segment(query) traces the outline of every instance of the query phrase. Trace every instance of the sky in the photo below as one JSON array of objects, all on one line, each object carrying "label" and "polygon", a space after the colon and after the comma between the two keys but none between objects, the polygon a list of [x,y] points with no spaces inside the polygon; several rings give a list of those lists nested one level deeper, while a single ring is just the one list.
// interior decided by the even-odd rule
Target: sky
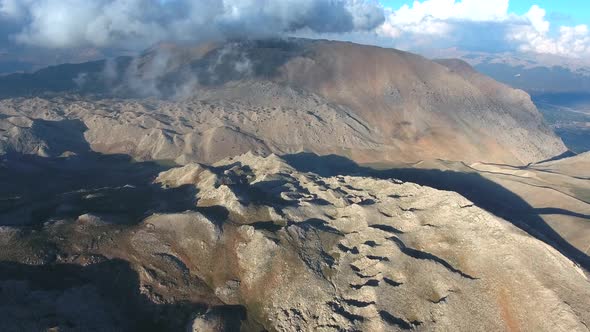
[{"label": "sky", "polygon": [[26,54],[87,54],[91,55],[121,52],[138,52],[163,41],[194,42],[232,38],[256,38],[290,36],[338,39],[418,51],[428,49],[456,49],[467,51],[547,54],[575,59],[590,58],[590,0],[316,0],[0,0],[0,61],[4,58],[18,59]]},{"label": "sky", "polygon": [[545,8],[549,14],[557,20],[572,24],[590,24],[590,1],[586,0],[546,0],[542,1],[528,0],[513,0],[510,4],[510,10],[518,14],[523,14],[530,9],[532,5],[537,4],[543,8]]},{"label": "sky", "polygon": [[[519,15],[523,15],[535,4],[545,9],[549,15],[553,18],[555,23],[558,21],[570,24],[586,24],[590,25],[590,0],[511,0],[509,4],[509,11]],[[383,6],[393,8],[398,8],[405,4],[410,6],[415,0],[381,0],[380,2]],[[489,0],[490,2],[494,2],[494,0]]]},{"label": "sky", "polygon": [[380,0],[386,14],[386,20],[377,30],[378,35],[388,37],[395,42],[396,46],[409,49],[438,48],[455,48],[468,51],[527,53],[546,54],[570,58],[590,58],[590,1],[586,0],[421,0],[414,1],[403,0]]}]

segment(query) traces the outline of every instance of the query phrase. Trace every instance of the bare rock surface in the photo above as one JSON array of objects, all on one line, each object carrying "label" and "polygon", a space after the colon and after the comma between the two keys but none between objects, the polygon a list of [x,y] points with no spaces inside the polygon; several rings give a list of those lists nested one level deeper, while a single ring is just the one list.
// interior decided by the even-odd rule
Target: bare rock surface
[{"label": "bare rock surface", "polygon": [[[564,153],[564,145],[545,124],[526,93],[497,83],[457,60],[432,61],[400,51],[328,41],[285,40],[240,42],[189,49],[175,46],[151,50],[142,55],[90,73],[84,64],[68,66],[78,86],[40,97],[8,95],[10,88],[1,93],[0,110],[0,305],[0,330],[31,330],[194,330],[292,331],[505,330],[587,331],[590,323],[590,284],[587,277],[587,235],[557,237],[538,214],[560,202],[567,202],[567,213],[584,222],[589,218],[585,168],[587,157],[522,166]],[[372,163],[413,162],[400,176],[421,167],[445,168],[445,172],[420,169],[420,176],[455,180],[445,192],[375,171],[324,172],[296,167],[288,155],[304,151],[346,157],[336,160],[338,168],[343,160]],[[510,183],[526,197],[537,197],[533,186],[544,186],[553,195],[530,204],[495,185],[481,188],[481,173]],[[478,200],[477,190],[489,190],[495,194]],[[50,71],[60,80],[58,66]],[[33,93],[47,92],[39,85]],[[459,170],[449,178],[442,173]]]},{"label": "bare rock surface", "polygon": [[[13,152],[50,156],[59,155],[76,146],[76,140],[64,140],[55,136],[55,121],[78,121],[83,128],[62,128],[79,139],[81,132],[93,151],[108,153],[124,153],[140,160],[171,160],[181,164],[196,162],[209,163],[248,152],[286,154],[306,151],[322,154],[339,154],[360,162],[414,161],[437,159],[525,164],[551,158],[566,151],[565,147],[546,125],[527,94],[491,80],[458,60],[433,62],[416,55],[395,50],[337,42],[297,40],[280,41],[254,41],[202,46],[193,50],[180,47],[154,49],[115,70],[106,65],[103,71],[92,72],[84,65],[73,66],[86,78],[86,85],[62,91],[61,97],[17,98],[0,100],[0,154]],[[11,82],[1,82],[9,92]]]},{"label": "bare rock surface", "polygon": [[[501,330],[586,331],[590,320],[590,284],[583,270],[552,247],[528,235],[507,222],[482,210],[457,193],[437,190],[411,183],[352,175],[326,176],[299,171],[276,155],[264,157],[249,153],[211,165],[191,164],[160,173],[155,182],[166,191],[193,186],[194,208],[184,212],[154,213],[135,226],[112,224],[108,216],[82,215],[76,219],[49,222],[34,232],[8,227],[2,228],[1,246],[0,259],[20,264],[38,256],[32,264],[43,266],[80,266],[94,277],[111,261],[127,262],[131,271],[128,283],[138,308],[134,315],[147,315],[166,328],[186,328],[190,330],[218,330],[229,328],[251,331],[304,331]],[[104,297],[104,287],[113,287],[86,276],[78,289],[66,288],[75,295],[98,288]],[[103,323],[124,328],[128,322],[107,310]],[[1,286],[23,281],[13,272],[0,277]],[[60,301],[61,292],[53,289],[48,301]],[[17,267],[0,265],[0,271],[13,271]],[[97,304],[114,300],[96,297]],[[24,287],[19,296],[29,298]],[[15,316],[21,307],[10,307]],[[84,326],[83,322],[73,321],[74,326]]]},{"label": "bare rock surface", "polygon": [[[560,330],[587,330],[589,283],[582,271],[552,248],[518,231],[507,223],[473,206],[471,202],[454,193],[439,191],[409,183],[350,176],[323,178],[311,173],[299,173],[275,156],[265,158],[248,154],[216,164],[224,173],[203,170],[196,176],[200,166],[193,165],[161,174],[157,181],[170,186],[188,174],[198,189],[198,205],[204,207],[224,206],[234,227],[218,229],[215,218],[194,214],[153,216],[145,221],[148,231],[138,233],[132,238],[136,246],[154,238],[148,234],[170,234],[181,254],[203,279],[213,280],[215,292],[226,302],[239,301],[248,308],[253,308],[258,321],[271,330],[403,330],[416,328],[422,330],[503,330],[507,329]],[[223,248],[225,262],[220,266],[219,246]],[[215,277],[221,270],[228,274],[227,279]],[[191,258],[191,253],[203,251],[205,255]],[[530,301],[531,294],[535,294],[537,301]]]},{"label": "bare rock surface", "polygon": [[378,164],[380,170],[373,173],[381,177],[392,177],[443,190],[454,191],[464,196],[480,207],[508,221],[541,240],[557,248],[586,270],[590,269],[590,179],[588,175],[588,153],[575,156],[527,165],[526,166],[479,162],[471,163],[444,160],[426,161],[409,164]]}]

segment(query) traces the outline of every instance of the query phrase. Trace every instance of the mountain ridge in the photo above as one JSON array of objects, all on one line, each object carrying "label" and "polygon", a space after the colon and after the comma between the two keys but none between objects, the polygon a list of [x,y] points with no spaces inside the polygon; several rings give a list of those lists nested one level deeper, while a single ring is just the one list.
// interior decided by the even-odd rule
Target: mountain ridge
[{"label": "mountain ridge", "polygon": [[[170,329],[199,331],[206,327],[215,332],[230,324],[252,331],[271,330],[406,330],[467,329],[500,330],[514,328],[546,330],[584,331],[590,316],[588,310],[588,280],[582,269],[549,245],[526,234],[507,222],[481,209],[459,194],[387,178],[379,179],[361,174],[322,175],[301,170],[294,163],[272,154],[266,157],[246,153],[211,165],[191,164],[159,173],[153,183],[162,191],[162,200],[176,190],[193,206],[187,210],[148,213],[147,217],[118,224],[113,222],[118,213],[88,212],[72,219],[46,222],[34,234],[18,228],[0,227],[0,246],[9,249],[0,251],[0,259],[15,262],[10,266],[0,264],[0,287],[9,287],[15,279],[22,286],[14,293],[19,303],[7,306],[10,313],[22,311],[21,317],[50,314],[61,327],[77,306],[65,306],[58,299],[65,293],[71,303],[83,303],[94,310],[82,311],[68,321],[83,329],[110,328],[116,323],[133,326],[139,322],[133,317]],[[33,297],[34,273],[24,262],[51,267],[54,278],[83,279],[60,290],[49,284],[38,288]],[[120,293],[132,295],[137,316],[123,317],[103,303],[120,302]],[[0,326],[14,324],[14,315],[0,316]],[[20,323],[33,327],[43,327],[43,323],[33,319]],[[129,277],[117,279],[117,287],[110,286],[112,273]],[[118,262],[125,266],[126,273],[107,267]],[[100,313],[102,320],[84,319],[92,312]],[[31,305],[32,297],[53,305]],[[97,271],[90,277],[76,267]],[[222,315],[226,310],[242,312],[238,315]],[[176,309],[166,311],[163,303]],[[69,199],[63,195],[57,195],[58,200]],[[536,301],[530,301],[531,294],[536,294]]]},{"label": "mountain ridge", "polygon": [[[409,162],[424,159],[465,159],[469,161],[504,162],[523,164],[547,159],[565,152],[566,148],[547,126],[526,93],[510,88],[471,71],[459,71],[410,53],[395,50],[339,42],[299,40],[236,41],[221,45],[207,44],[197,48],[161,47],[150,51],[137,58],[106,62],[100,72],[76,72],[72,66],[63,80],[66,91],[88,93],[108,88],[111,95],[73,97],[80,101],[74,111],[58,97],[33,106],[39,100],[5,99],[3,109],[29,109],[26,117],[37,118],[43,107],[68,109],[65,116],[82,120],[89,129],[86,136],[93,147],[101,152],[128,153],[139,159],[170,159],[182,164],[186,161],[216,161],[198,152],[184,151],[184,144],[203,134],[206,139],[196,141],[206,145],[208,132],[218,130],[230,140],[237,135],[255,145],[249,147],[280,153],[289,153],[305,151],[346,155],[360,162],[397,161]],[[303,124],[295,129],[301,130],[301,136],[282,137],[274,129],[296,121],[299,113],[320,116],[309,120],[313,127],[310,133]],[[191,132],[153,114],[155,109],[169,119],[189,119],[204,109],[215,110],[211,114],[215,121],[200,118],[199,123],[186,122],[196,135],[186,137]],[[254,119],[260,114],[285,114],[284,123],[275,123],[263,132]],[[126,127],[126,133],[134,132],[138,135],[129,141],[99,134],[107,131],[106,127]],[[152,124],[135,123],[129,118],[123,123],[117,123],[123,114],[144,114],[139,117],[152,117]],[[177,97],[166,101],[154,101],[140,96]],[[174,153],[164,154],[153,152],[167,144]],[[245,152],[245,148],[237,148],[236,152],[220,153],[219,158]],[[43,116],[60,119],[64,116],[49,112]],[[222,151],[227,148],[215,145],[204,149]],[[324,137],[323,132],[338,132],[336,136]],[[348,128],[335,129],[343,120]],[[10,80],[0,81],[0,85],[10,86]],[[140,141],[147,145],[142,147],[133,143]],[[244,114],[237,117],[232,108]],[[100,68],[99,64],[93,62],[93,69]],[[340,120],[322,122],[323,118]],[[102,107],[105,112],[92,113]],[[134,99],[120,98],[130,94]],[[244,119],[252,120],[249,125]]]}]

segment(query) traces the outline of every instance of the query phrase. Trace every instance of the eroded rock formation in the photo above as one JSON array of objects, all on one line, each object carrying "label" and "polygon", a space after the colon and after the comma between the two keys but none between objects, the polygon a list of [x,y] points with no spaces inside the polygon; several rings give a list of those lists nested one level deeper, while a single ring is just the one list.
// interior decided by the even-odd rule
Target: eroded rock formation
[{"label": "eroded rock formation", "polygon": [[[264,158],[250,153],[209,166],[192,164],[161,173],[155,182],[166,188],[193,187],[195,208],[185,212],[153,214],[135,227],[109,226],[108,219],[89,216],[47,224],[40,233],[25,236],[16,231],[4,233],[2,247],[13,249],[1,252],[5,261],[37,256],[41,262],[52,259],[40,255],[39,237],[53,244],[54,263],[93,264],[92,258],[126,260],[138,274],[138,288],[153,303],[170,304],[187,301],[209,307],[227,306],[244,309],[246,314],[242,326],[246,330],[339,330],[525,330],[586,331],[590,316],[590,286],[583,271],[553,248],[529,236],[508,223],[478,208],[458,194],[393,180],[381,180],[353,175],[326,177],[298,171],[275,155]],[[222,317],[203,309],[191,326],[219,327],[225,323]]]}]

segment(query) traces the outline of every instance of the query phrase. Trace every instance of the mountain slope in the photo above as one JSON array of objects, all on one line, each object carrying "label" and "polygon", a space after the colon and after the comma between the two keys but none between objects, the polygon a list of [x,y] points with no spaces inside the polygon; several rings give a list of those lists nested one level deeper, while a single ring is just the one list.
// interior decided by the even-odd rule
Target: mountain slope
[{"label": "mountain slope", "polygon": [[582,58],[578,59],[547,55],[533,54],[508,54],[468,53],[455,50],[447,50],[430,55],[438,57],[446,57],[459,58],[469,63],[478,71],[514,88],[521,89],[532,95],[533,101],[548,123],[570,150],[579,153],[590,151],[590,127],[587,123],[590,117],[585,115],[590,108],[590,64],[587,59]]},{"label": "mountain slope", "polygon": [[400,154],[408,160],[443,158],[467,160],[480,159],[512,160],[527,163],[545,154],[552,154],[565,149],[563,145],[542,122],[542,118],[526,93],[508,87],[476,74],[473,70],[456,71],[412,54],[386,49],[343,43],[326,42],[315,44],[313,55],[307,58],[293,60],[285,66],[286,80],[321,94],[328,99],[347,106],[373,126],[389,145],[398,147],[391,159],[399,158]]},{"label": "mountain slope", "polygon": [[[13,313],[29,305],[24,317],[51,315],[58,326],[67,324],[84,329],[110,329],[115,322],[124,327],[142,321],[158,321],[163,330],[181,329],[191,317],[194,330],[210,325],[221,326],[242,320],[244,330],[261,331],[425,330],[524,330],[585,331],[590,319],[588,280],[582,271],[553,248],[527,235],[505,221],[485,212],[458,194],[394,180],[347,175],[328,177],[298,170],[277,156],[262,157],[246,154],[211,166],[192,164],[160,173],[156,181],[165,194],[180,188],[193,188],[184,194],[193,200],[193,207],[186,211],[153,213],[137,224],[111,223],[118,213],[84,214],[72,219],[46,223],[36,232],[0,227],[0,259],[16,263],[8,266],[0,264],[0,287],[9,287],[11,282],[22,285],[16,293],[17,303],[6,307]],[[55,278],[66,277],[77,282],[62,287],[37,281],[35,272],[25,262],[46,265]],[[120,294],[130,294],[136,316],[120,316],[103,304],[120,301]],[[59,298],[67,296],[71,303],[84,302],[88,312],[100,312],[102,320],[69,318],[77,307],[63,305]],[[24,322],[13,315],[0,317],[0,326]],[[227,320],[222,313],[241,309],[246,313]],[[113,278],[100,279],[100,272],[118,276],[116,287],[110,286]],[[30,305],[36,297],[57,305]],[[124,273],[112,269],[116,262],[131,271]],[[43,321],[31,320],[29,324],[44,330]],[[64,195],[57,195],[62,199],[77,203]]]},{"label": "mountain slope", "polygon": [[[237,42],[188,48],[168,45],[152,50],[133,60],[106,62],[104,70],[85,72],[82,64],[76,76],[68,66],[67,78],[76,80],[76,89],[64,88],[63,92],[80,92],[87,97],[40,99],[16,99],[3,101],[0,110],[4,116],[51,120],[81,120],[88,129],[85,135],[93,150],[110,153],[126,153],[140,159],[170,159],[180,163],[194,161],[211,162],[250,150],[284,153],[304,151],[341,154],[362,162],[395,161],[409,162],[435,158],[523,164],[548,159],[565,151],[564,145],[545,124],[526,93],[512,89],[476,73],[467,65],[454,62],[436,63],[416,55],[399,51],[339,42],[296,40]],[[11,142],[11,130],[4,129],[5,142]],[[145,99],[141,96],[155,96],[168,101]],[[0,84],[10,86],[11,80],[6,78]],[[14,145],[3,149],[19,151]]]}]

